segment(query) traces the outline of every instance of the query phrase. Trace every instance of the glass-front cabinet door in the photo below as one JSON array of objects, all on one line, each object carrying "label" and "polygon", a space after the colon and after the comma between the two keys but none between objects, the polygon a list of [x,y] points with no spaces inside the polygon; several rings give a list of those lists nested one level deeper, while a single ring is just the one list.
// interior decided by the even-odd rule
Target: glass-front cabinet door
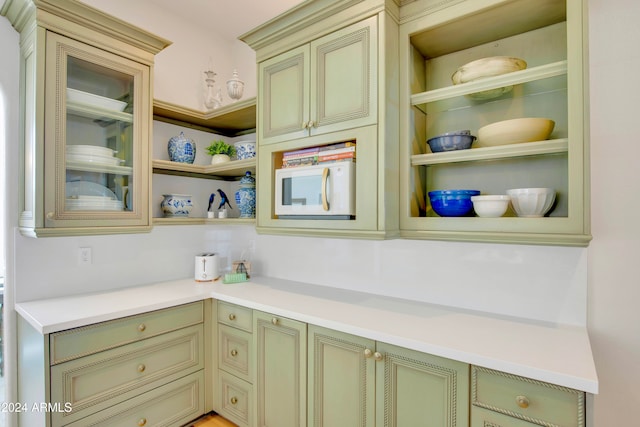
[{"label": "glass-front cabinet door", "polygon": [[150,223],[149,212],[149,177],[150,71],[149,66],[48,31],[46,41],[46,54],[44,174],[44,227],[81,229],[87,227],[114,228],[115,232],[121,232],[123,228],[148,227]]}]

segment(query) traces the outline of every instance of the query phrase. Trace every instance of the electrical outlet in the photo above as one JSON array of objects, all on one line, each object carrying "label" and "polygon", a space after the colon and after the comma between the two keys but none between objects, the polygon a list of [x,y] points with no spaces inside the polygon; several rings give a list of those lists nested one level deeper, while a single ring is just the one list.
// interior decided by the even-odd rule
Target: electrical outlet
[{"label": "electrical outlet", "polygon": [[88,265],[92,264],[92,252],[90,247],[81,247],[80,249],[79,247],[78,260],[78,264],[81,265]]}]

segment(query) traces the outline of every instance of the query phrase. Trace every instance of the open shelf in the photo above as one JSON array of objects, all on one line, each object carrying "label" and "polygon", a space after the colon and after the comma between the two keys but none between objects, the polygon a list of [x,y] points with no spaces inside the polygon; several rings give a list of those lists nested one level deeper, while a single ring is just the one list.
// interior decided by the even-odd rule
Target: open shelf
[{"label": "open shelf", "polygon": [[200,178],[217,179],[221,177],[226,179],[233,178],[240,178],[248,171],[255,175],[256,167],[256,158],[238,160],[212,165],[198,165],[176,162],[165,160],[152,160],[153,173],[160,173]]},{"label": "open shelf", "polygon": [[153,110],[154,119],[174,124],[181,126],[193,128],[232,137],[255,132],[256,124],[256,98],[254,97],[224,106],[218,109],[207,111],[201,111],[185,107],[155,99]]}]

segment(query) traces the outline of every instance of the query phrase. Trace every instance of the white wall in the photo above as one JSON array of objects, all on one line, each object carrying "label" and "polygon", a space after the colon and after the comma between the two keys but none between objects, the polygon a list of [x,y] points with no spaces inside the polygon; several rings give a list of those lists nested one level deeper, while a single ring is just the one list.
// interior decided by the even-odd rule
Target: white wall
[{"label": "white wall", "polygon": [[[640,69],[640,55],[636,45],[640,35],[635,25],[640,15],[640,5],[634,0],[589,0],[590,11],[591,79],[592,223],[593,241],[588,249],[411,241],[398,240],[382,242],[267,236],[256,236],[251,227],[156,227],[151,234],[71,238],[29,239],[16,235],[15,253],[17,294],[20,301],[91,290],[108,289],[177,277],[187,277],[192,273],[192,254],[211,247],[229,248],[232,257],[255,241],[254,263],[262,273],[285,278],[307,280],[315,283],[497,312],[571,323],[583,323],[587,315],[602,392],[596,397],[591,425],[601,427],[637,425],[636,408],[640,402],[640,369],[636,368],[640,355],[640,289],[635,269],[640,241],[640,227],[636,218],[640,203],[635,195],[640,179],[637,163],[640,153],[635,123],[640,84],[634,70]],[[169,86],[159,85],[162,75],[173,75],[178,66],[195,81],[203,67],[196,61],[179,62],[159,60],[157,66],[156,97],[197,108],[193,88],[182,87],[174,80]],[[81,245],[93,246],[95,264],[88,268],[79,268],[72,253]],[[5,67],[17,63],[15,40],[0,37],[0,52]],[[159,17],[159,31],[151,30],[175,42],[177,38]],[[201,57],[201,44],[183,54],[191,59]],[[112,3],[130,9],[136,2],[119,0]],[[151,23],[149,10],[135,12]],[[13,88],[17,83],[10,77],[1,84]],[[15,185],[8,200],[15,200]],[[8,177],[15,181],[14,168]],[[8,24],[0,19],[5,32]]]},{"label": "white wall", "polygon": [[595,398],[595,425],[603,427],[614,426],[632,426],[640,424],[637,409],[640,403],[640,368],[638,364],[640,357],[640,282],[637,268],[640,251],[639,191],[640,183],[638,123],[640,84],[637,73],[640,68],[639,30],[640,3],[635,0],[589,0],[590,12],[591,145],[592,231],[594,238],[588,250],[589,300],[589,328],[602,392]]}]

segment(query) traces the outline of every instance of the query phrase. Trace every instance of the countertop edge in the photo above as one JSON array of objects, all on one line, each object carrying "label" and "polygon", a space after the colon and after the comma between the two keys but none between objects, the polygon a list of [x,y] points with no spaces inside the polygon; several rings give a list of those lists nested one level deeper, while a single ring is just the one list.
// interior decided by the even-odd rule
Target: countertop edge
[{"label": "countertop edge", "polygon": [[[505,319],[486,313],[479,313],[351,291],[277,279],[256,277],[247,282],[225,286],[221,281],[201,283],[190,279],[177,280],[101,293],[17,303],[16,310],[38,333],[47,334],[211,298],[321,326],[430,354],[591,393],[598,394],[598,381],[586,327],[567,325],[544,324],[523,319]],[[532,351],[527,353],[520,343],[513,345],[509,338],[523,333],[532,341],[523,343]],[[483,328],[490,329],[492,333],[482,337]],[[556,348],[563,343],[563,352]],[[331,304],[332,310],[326,310],[327,304]]]}]

